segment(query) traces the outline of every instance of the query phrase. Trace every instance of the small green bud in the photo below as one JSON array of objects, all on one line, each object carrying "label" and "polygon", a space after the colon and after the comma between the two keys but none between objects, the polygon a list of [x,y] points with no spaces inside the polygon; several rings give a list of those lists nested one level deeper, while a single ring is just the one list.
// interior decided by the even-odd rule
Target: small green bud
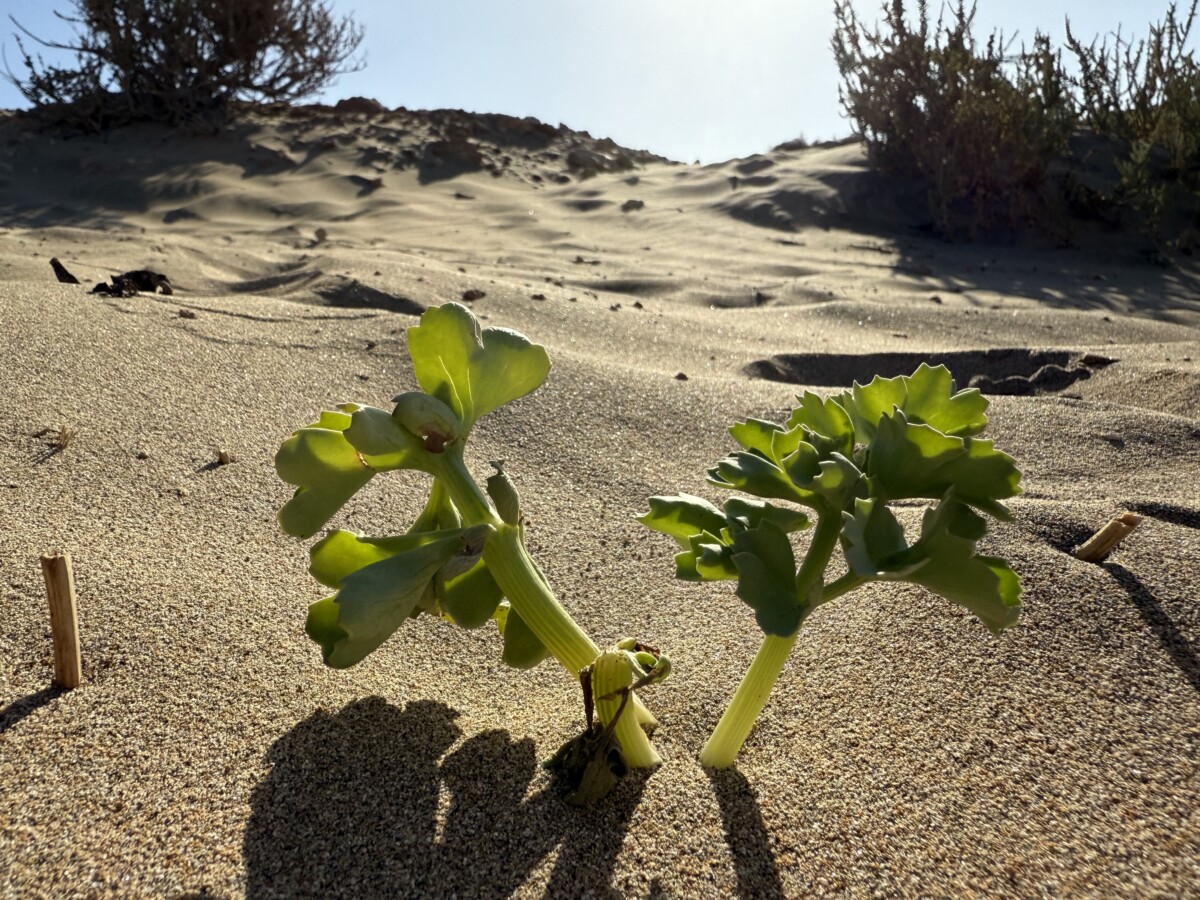
[{"label": "small green bud", "polygon": [[446,445],[462,437],[462,424],[451,408],[438,399],[422,392],[405,392],[394,398],[395,406],[392,415],[404,429],[422,439],[426,450],[432,453],[442,453]]},{"label": "small green bud", "polygon": [[639,651],[634,654],[635,660],[640,667],[647,672],[653,669],[658,664],[658,659],[655,655],[645,651]]},{"label": "small green bud", "polygon": [[496,473],[488,478],[486,484],[487,492],[494,504],[501,519],[508,524],[516,526],[520,524],[520,503],[519,496],[513,484],[503,469],[503,460],[490,463],[496,468]]}]

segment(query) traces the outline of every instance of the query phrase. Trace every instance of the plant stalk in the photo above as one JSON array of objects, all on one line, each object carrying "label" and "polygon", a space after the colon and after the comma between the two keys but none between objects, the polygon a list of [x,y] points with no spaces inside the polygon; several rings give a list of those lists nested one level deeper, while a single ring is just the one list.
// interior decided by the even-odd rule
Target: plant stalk
[{"label": "plant stalk", "polygon": [[[524,546],[519,527],[503,522],[467,470],[460,448],[448,448],[438,459],[436,475],[442,481],[467,525],[490,524],[497,530],[485,544],[483,559],[512,607],[557,660],[575,676],[597,659],[601,650],[574,621],[557,600],[545,577]],[[629,763],[635,767],[657,764],[658,758],[641,728],[629,729],[634,724],[652,727],[658,722],[635,694],[618,724],[618,735]]]},{"label": "plant stalk", "polygon": [[812,541],[797,574],[796,589],[797,598],[805,605],[804,613],[795,632],[787,636],[767,634],[735,694],[701,752],[700,760],[703,765],[715,768],[726,768],[731,766],[762,710],[788,658],[808,614],[820,603],[832,598],[816,593],[822,590],[824,573],[836,547],[842,526],[840,512],[836,511],[819,515]]},{"label": "plant stalk", "polygon": [[483,559],[513,608],[557,660],[575,676],[598,657],[601,651],[580,628],[558,602],[542,573],[523,545],[519,527],[503,522],[467,470],[460,447],[440,454],[441,471],[437,473],[445,485],[453,502],[469,525],[488,524],[496,529],[484,548]]}]

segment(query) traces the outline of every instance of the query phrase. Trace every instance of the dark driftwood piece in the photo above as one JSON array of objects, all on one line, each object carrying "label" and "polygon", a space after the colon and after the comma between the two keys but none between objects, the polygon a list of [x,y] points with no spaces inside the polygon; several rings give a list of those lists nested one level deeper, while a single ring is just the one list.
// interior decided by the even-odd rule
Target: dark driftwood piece
[{"label": "dark driftwood piece", "polygon": [[111,283],[99,282],[93,289],[92,293],[104,293],[113,296],[127,297],[142,291],[152,293],[159,291],[165,295],[173,295],[173,289],[169,279],[166,275],[148,270],[135,270],[111,277]]},{"label": "dark driftwood piece", "polygon": [[51,258],[50,264],[56,276],[57,280],[61,283],[76,284],[80,284],[79,280],[65,268],[61,262],[56,258]]}]

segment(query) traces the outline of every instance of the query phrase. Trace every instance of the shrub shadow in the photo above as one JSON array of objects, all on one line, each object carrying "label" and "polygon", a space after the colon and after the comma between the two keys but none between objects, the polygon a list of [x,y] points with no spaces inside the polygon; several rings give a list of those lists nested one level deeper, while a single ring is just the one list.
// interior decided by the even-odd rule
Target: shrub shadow
[{"label": "shrub shadow", "polygon": [[417,700],[402,710],[377,697],[356,701],[335,714],[318,711],[279,739],[266,756],[272,770],[251,794],[251,816],[243,839],[248,897],[507,897],[517,890],[557,846],[559,850],[548,888],[549,895],[616,896],[611,884],[613,868],[646,779],[630,778],[594,810],[574,810],[553,786],[525,798],[538,767],[535,744],[495,729],[472,736],[443,758],[460,737],[456,711],[441,703]]},{"label": "shrub shadow", "polygon": [[785,896],[765,825],[753,790],[744,776],[734,769],[719,770],[709,769],[707,773],[713,784],[721,813],[726,840],[734,860],[738,896],[742,898],[766,898],[770,900],[782,900]]}]

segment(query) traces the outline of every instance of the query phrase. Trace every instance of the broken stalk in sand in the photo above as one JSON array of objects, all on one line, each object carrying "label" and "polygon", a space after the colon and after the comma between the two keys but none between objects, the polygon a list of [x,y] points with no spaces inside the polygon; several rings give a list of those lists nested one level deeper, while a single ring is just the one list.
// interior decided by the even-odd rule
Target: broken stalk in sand
[{"label": "broken stalk in sand", "polygon": [[82,682],[82,670],[77,618],[77,605],[71,558],[67,553],[51,553],[40,558],[49,604],[54,660],[54,683],[64,689],[73,689]]}]

